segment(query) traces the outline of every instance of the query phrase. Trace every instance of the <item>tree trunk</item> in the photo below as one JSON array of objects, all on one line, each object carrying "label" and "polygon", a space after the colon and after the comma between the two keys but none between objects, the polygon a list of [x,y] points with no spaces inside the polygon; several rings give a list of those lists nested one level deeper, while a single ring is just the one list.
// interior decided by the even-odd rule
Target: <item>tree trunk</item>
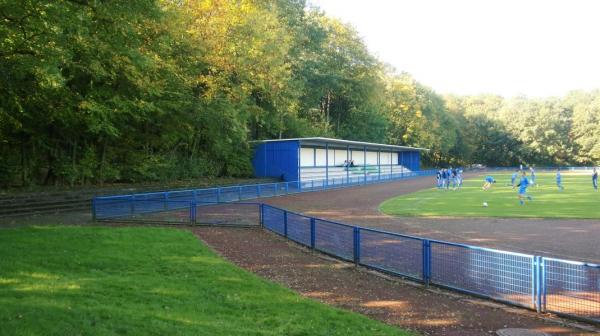
[{"label": "tree trunk", "polygon": [[279,139],[282,139],[283,135],[284,123],[284,116],[282,112],[280,115],[279,133]]},{"label": "tree trunk", "polygon": [[107,146],[106,141],[102,141],[102,150],[100,166],[100,171],[99,178],[100,176],[99,182],[102,187],[104,185],[105,177],[104,173],[105,173],[106,150]]},{"label": "tree trunk", "polygon": [[26,183],[26,176],[25,157],[25,143],[24,136],[21,137],[20,149],[21,163],[21,183],[22,187],[24,187]]},{"label": "tree trunk", "polygon": [[76,139],[72,146],[72,172],[73,176],[70,176],[69,181],[71,188],[74,184],[77,173],[76,175],[76,165],[77,145],[77,141]]},{"label": "tree trunk", "polygon": [[330,115],[331,95],[331,91],[329,90],[327,91],[326,102],[326,120],[327,126],[329,129]]}]

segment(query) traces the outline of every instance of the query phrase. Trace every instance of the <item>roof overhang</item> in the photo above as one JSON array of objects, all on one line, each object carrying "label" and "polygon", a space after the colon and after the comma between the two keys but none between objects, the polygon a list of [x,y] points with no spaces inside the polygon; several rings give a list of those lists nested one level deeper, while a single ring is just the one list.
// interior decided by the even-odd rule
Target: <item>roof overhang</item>
[{"label": "roof overhang", "polygon": [[429,149],[414,147],[392,145],[357,141],[346,140],[320,137],[310,137],[306,138],[296,138],[280,139],[264,140],[250,141],[256,143],[282,142],[289,141],[299,141],[301,145],[314,146],[337,145],[341,147],[361,148],[378,149],[382,149],[382,148],[399,151],[429,151]]}]

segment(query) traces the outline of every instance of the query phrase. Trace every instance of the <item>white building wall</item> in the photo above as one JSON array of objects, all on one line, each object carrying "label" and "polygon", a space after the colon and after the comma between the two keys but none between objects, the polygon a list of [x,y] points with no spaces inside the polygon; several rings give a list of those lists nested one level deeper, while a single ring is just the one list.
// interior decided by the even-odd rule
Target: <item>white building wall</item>
[{"label": "white building wall", "polygon": [[354,162],[355,165],[363,165],[364,163],[364,151],[360,150],[351,150],[351,158]]},{"label": "white building wall", "polygon": [[345,150],[340,150],[336,149],[335,151],[334,149],[335,154],[335,158],[334,165],[338,166],[343,165],[344,161],[348,160],[347,159],[347,151]]},{"label": "white building wall", "polygon": [[[338,167],[342,166],[347,158],[347,152],[343,149],[329,149],[328,154],[326,149],[322,148],[301,148],[300,153],[301,167],[327,166],[331,167],[338,166]],[[399,170],[400,166],[398,164],[398,152],[389,152],[381,151],[378,158],[378,151],[366,151],[366,165],[394,165],[394,171]],[[353,160],[355,165],[359,166],[365,164],[364,160],[365,154],[363,150],[359,149],[351,149],[348,157]]]},{"label": "white building wall", "polygon": [[378,163],[378,154],[377,152],[367,151],[367,165],[377,165]]},{"label": "white building wall", "polygon": [[302,167],[310,167],[314,166],[314,148],[301,148],[300,153],[300,163]]},{"label": "white building wall", "polygon": [[392,153],[388,152],[381,152],[380,161],[381,164],[383,165],[387,165],[391,164],[391,161]]},{"label": "white building wall", "polygon": [[325,166],[327,165],[326,156],[326,149],[322,149],[318,148],[316,150],[316,160],[315,165],[318,166]]}]

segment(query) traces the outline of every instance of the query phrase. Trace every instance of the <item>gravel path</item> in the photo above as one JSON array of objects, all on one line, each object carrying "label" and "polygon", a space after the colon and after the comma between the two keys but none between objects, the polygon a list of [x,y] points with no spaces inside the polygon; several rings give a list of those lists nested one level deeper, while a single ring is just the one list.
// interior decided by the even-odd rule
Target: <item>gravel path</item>
[{"label": "gravel path", "polygon": [[288,287],[305,296],[342,308],[357,312],[386,323],[413,330],[425,335],[471,336],[480,335],[494,335],[496,330],[504,328],[525,328],[545,332],[552,335],[592,335],[596,334],[566,327],[542,319],[534,313],[523,309],[513,308],[436,289],[428,289],[408,283],[379,276],[351,264],[329,259],[300,247],[268,232],[258,229],[220,228],[192,228],[195,234],[220,254],[240,266],[268,279]]}]

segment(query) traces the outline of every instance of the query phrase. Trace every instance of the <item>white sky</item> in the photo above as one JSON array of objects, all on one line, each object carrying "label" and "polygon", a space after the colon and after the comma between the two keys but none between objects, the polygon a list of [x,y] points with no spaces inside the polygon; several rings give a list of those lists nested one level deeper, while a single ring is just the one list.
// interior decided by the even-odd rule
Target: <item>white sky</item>
[{"label": "white sky", "polygon": [[473,94],[492,93],[509,97],[516,95],[539,96],[561,96],[572,90],[580,89],[587,90],[600,88],[600,0],[398,0],[308,0],[312,4],[319,7],[328,14],[354,26],[365,41],[370,50],[382,61],[393,65],[397,70],[411,73],[420,82],[441,93]]}]

